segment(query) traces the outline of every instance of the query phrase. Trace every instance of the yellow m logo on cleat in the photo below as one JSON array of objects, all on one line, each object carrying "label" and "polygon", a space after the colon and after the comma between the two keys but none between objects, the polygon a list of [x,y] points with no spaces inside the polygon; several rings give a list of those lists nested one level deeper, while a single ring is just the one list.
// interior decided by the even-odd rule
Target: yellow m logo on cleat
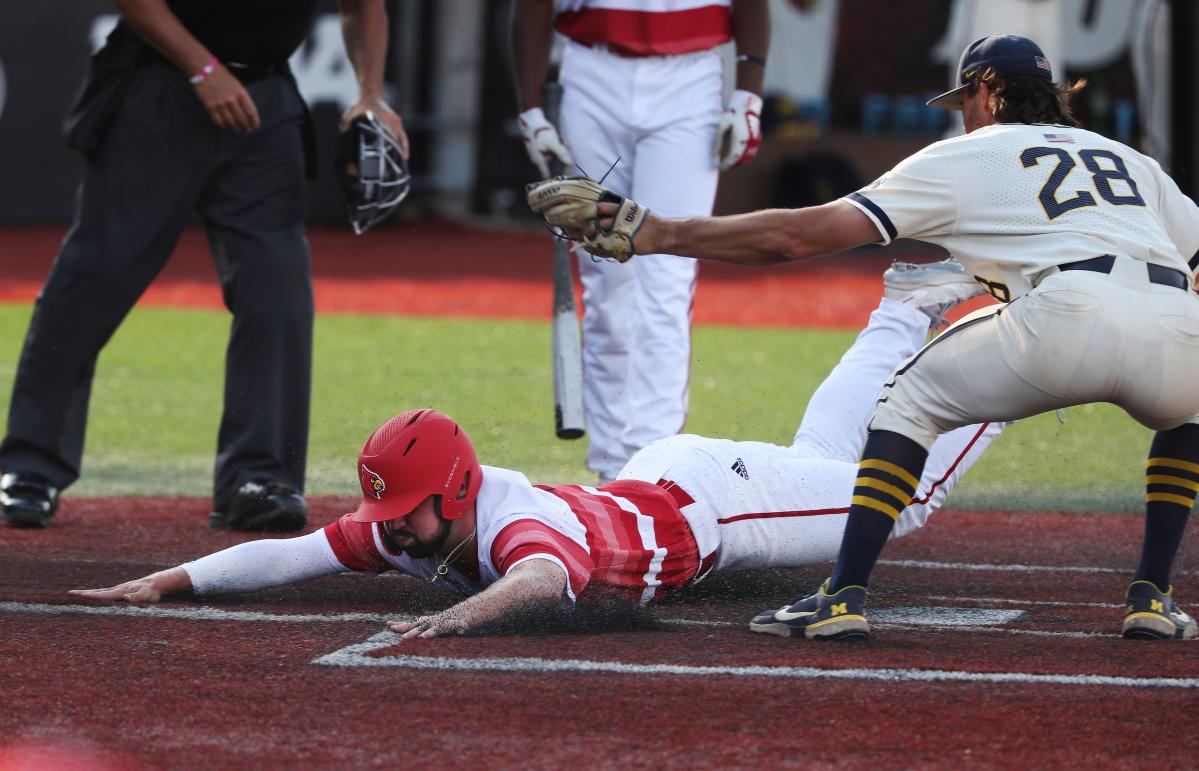
[{"label": "yellow m logo on cleat", "polygon": [[1151,610],[1158,613],[1162,613],[1164,610],[1164,606],[1162,602],[1156,599],[1151,601]]},{"label": "yellow m logo on cleat", "polygon": [[834,616],[843,614],[847,613],[847,603],[841,603],[837,604],[834,604],[830,606],[831,615]]}]

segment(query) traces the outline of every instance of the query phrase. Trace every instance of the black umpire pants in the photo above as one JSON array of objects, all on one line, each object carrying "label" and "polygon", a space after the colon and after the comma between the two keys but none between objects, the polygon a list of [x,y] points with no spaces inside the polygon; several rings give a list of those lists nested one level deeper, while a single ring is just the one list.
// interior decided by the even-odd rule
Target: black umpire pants
[{"label": "black umpire pants", "polygon": [[73,223],[37,301],[16,374],[6,437],[0,445],[0,470],[42,472],[61,489],[73,483],[80,474],[89,397],[97,356],[140,296],[165,265],[193,211],[199,212],[207,232],[227,308],[234,314],[227,351],[224,402],[215,467],[214,510],[225,511],[238,487],[253,477],[268,476],[302,491],[305,471],[310,397],[313,304],[310,257],[303,227],[304,157],[301,134],[304,106],[291,78],[279,73],[245,84],[261,117],[261,128],[246,135],[219,130],[212,122],[183,74],[157,59],[136,74],[102,145],[87,161]]}]

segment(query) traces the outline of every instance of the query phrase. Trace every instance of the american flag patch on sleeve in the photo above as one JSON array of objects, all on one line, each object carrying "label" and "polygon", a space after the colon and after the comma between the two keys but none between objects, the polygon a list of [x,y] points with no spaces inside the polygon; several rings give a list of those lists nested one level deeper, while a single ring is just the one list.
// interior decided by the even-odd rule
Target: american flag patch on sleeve
[{"label": "american flag patch on sleeve", "polygon": [[1074,143],[1073,137],[1067,134],[1055,133],[1043,134],[1046,141],[1054,143]]}]

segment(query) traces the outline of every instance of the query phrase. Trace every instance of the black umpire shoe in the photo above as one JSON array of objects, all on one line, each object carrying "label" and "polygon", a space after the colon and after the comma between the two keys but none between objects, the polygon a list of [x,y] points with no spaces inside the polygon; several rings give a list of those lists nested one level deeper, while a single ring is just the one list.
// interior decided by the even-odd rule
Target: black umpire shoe
[{"label": "black umpire shoe", "polygon": [[3,514],[4,521],[11,525],[19,527],[46,527],[57,510],[60,492],[48,478],[38,472],[18,471],[4,474],[0,479],[0,510]]},{"label": "black umpire shoe", "polygon": [[285,532],[303,530],[307,521],[307,506],[303,498],[295,489],[267,477],[258,477],[242,485],[238,490],[226,512],[214,511],[210,517],[210,527],[216,529],[230,529],[259,532],[264,531]]}]

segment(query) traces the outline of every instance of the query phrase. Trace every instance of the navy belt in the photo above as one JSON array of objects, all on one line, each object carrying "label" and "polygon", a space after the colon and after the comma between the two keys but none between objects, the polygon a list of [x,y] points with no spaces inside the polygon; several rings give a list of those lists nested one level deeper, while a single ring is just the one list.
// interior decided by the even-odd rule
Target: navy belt
[{"label": "navy belt", "polygon": [[228,62],[226,64],[228,71],[244,84],[248,84],[274,76],[287,74],[288,70],[287,65],[273,64],[253,65],[235,62]]},{"label": "navy belt", "polygon": [[[1156,264],[1146,263],[1148,278],[1151,283],[1172,287],[1185,290],[1187,286],[1186,276],[1180,271]],[[1060,271],[1075,270],[1082,270],[1110,274],[1113,268],[1116,256],[1108,254],[1086,260],[1064,264],[1058,266]]]}]

